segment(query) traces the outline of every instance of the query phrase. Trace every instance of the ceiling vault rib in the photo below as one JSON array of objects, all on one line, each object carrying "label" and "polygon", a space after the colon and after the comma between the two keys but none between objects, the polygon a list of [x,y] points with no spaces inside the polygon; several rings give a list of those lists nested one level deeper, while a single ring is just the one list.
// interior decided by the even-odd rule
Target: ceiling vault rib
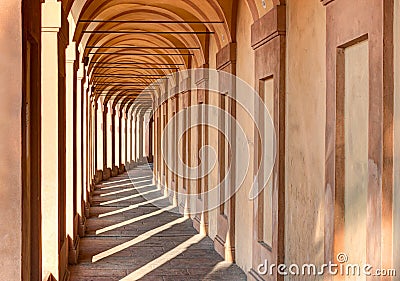
[{"label": "ceiling vault rib", "polygon": [[186,64],[180,63],[156,63],[138,62],[107,62],[91,61],[90,64],[103,65],[127,65],[125,64],[132,65],[155,65],[172,66],[183,66]]},{"label": "ceiling vault rib", "polygon": [[144,68],[138,67],[131,67],[127,66],[123,67],[108,66],[110,67],[104,66],[97,66],[94,68],[99,69],[132,69],[139,70],[137,69],[152,70],[159,70],[157,69],[164,70],[175,70],[179,69],[175,67],[158,67],[160,68],[154,67],[142,67]]},{"label": "ceiling vault rib", "polygon": [[216,32],[212,31],[140,31],[120,30],[83,30],[82,33],[106,34],[178,34],[182,35],[189,34],[213,34]]},{"label": "ceiling vault rib", "polygon": [[99,83],[95,83],[95,85],[120,85],[129,86],[127,85],[132,86],[147,86],[150,84],[143,83],[127,82],[122,83],[120,82],[97,82]]},{"label": "ceiling vault rib", "polygon": [[104,54],[117,55],[123,55],[142,56],[178,56],[182,55],[193,56],[193,54],[189,53],[122,53],[116,52],[118,53],[112,52],[89,52],[89,54],[96,55]]},{"label": "ceiling vault rib", "polygon": [[161,74],[137,74],[139,75],[122,73],[121,74],[113,73],[105,75],[103,74],[105,73],[92,73],[94,76],[99,77],[119,76],[130,78],[128,77],[163,77],[167,75]]},{"label": "ceiling vault rib", "polygon": [[161,50],[166,50],[164,49],[171,50],[198,50],[201,48],[199,47],[166,47],[168,46],[162,47],[143,46],[86,46],[86,49],[90,48],[97,49],[108,49],[112,48],[125,49],[142,49]]},{"label": "ceiling vault rib", "polygon": [[163,20],[110,20],[90,19],[82,19],[78,20],[78,23],[125,23],[146,24],[222,24],[225,22],[223,21],[175,21],[167,20],[169,21]]}]

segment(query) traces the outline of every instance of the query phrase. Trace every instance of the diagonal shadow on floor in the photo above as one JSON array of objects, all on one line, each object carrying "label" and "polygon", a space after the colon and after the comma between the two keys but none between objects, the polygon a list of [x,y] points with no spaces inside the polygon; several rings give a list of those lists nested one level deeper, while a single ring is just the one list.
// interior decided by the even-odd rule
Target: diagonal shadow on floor
[{"label": "diagonal shadow on floor", "polygon": [[[246,276],[241,269],[234,264],[227,263],[213,250],[213,243],[210,238],[199,235],[192,226],[191,220],[180,215],[177,211],[152,183],[151,173],[141,167],[132,170],[133,185],[126,173],[97,185],[92,198],[92,204],[85,237],[81,239],[81,245],[78,265],[70,266],[71,281],[80,281],[149,280],[154,281],[219,280],[246,280]],[[146,193],[146,199],[140,195]],[[157,208],[151,202],[157,202]]]}]

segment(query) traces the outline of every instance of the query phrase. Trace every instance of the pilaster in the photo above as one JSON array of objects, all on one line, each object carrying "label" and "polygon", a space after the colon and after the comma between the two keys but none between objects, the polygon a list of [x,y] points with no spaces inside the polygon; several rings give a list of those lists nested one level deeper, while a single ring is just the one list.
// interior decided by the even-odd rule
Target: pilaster
[{"label": "pilaster", "polygon": [[60,2],[43,2],[42,7],[42,72],[42,114],[41,146],[46,149],[41,149],[42,193],[42,268],[43,276],[51,275],[58,280],[66,280],[69,274],[67,268],[68,245],[66,237],[65,220],[65,189],[66,185],[65,178],[65,129],[65,50],[68,39],[68,23]]}]

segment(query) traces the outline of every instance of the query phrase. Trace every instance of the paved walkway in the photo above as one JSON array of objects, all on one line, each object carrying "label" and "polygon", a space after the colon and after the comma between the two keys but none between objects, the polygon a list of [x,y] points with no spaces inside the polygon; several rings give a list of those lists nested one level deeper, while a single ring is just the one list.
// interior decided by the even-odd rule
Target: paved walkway
[{"label": "paved walkway", "polygon": [[[147,280],[151,281],[222,280],[246,280],[245,273],[234,264],[225,263],[213,248],[213,243],[210,238],[199,235],[192,226],[191,220],[184,218],[175,212],[170,212],[173,208],[152,183],[150,172],[140,167],[129,172],[133,174],[133,184],[126,173],[103,183],[97,186],[93,196],[92,206],[90,210],[90,217],[87,222],[87,234],[81,241],[79,264],[70,267],[71,281],[82,281]],[[149,201],[157,201],[160,207],[153,206]],[[139,192],[146,195],[146,199],[140,196]]]}]

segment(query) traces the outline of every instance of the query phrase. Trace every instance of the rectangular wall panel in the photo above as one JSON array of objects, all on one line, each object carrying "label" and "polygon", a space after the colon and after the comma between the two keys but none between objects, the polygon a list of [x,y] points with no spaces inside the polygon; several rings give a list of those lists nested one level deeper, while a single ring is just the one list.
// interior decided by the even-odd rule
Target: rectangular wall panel
[{"label": "rectangular wall panel", "polygon": [[[274,135],[267,132],[268,118],[273,118],[274,114],[274,81],[273,77],[268,79],[262,80],[262,87],[259,87],[262,89],[263,99],[266,106],[268,110],[270,116],[263,116],[263,121],[264,127],[263,131],[265,144],[264,145],[265,151],[263,152],[273,158],[273,141]],[[272,248],[272,236],[273,232],[272,209],[273,183],[274,181],[272,173],[263,191],[263,242],[267,245]]]},{"label": "rectangular wall panel", "polygon": [[[344,109],[345,131],[345,182],[344,203],[345,221],[344,226],[345,252],[349,257],[349,263],[366,264],[366,259],[367,203],[368,179],[368,131],[369,109],[369,64],[368,41],[364,41],[349,47],[344,50],[345,62],[345,86]],[[365,277],[349,277],[345,280],[365,280]]]}]

